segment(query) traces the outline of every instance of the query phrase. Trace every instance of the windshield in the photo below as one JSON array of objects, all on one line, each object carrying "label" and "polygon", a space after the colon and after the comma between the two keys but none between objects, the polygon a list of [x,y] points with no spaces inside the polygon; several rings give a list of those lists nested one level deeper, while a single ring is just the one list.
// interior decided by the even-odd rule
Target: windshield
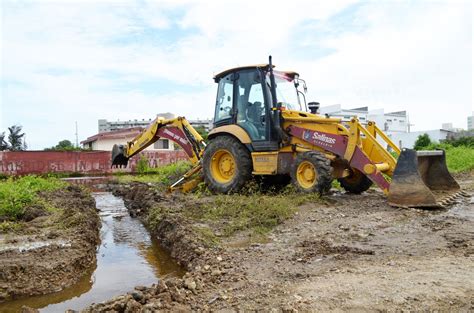
[{"label": "windshield", "polygon": [[[275,79],[276,87],[277,101],[285,107],[290,110],[301,110],[301,108],[298,96],[297,90],[294,83],[294,79],[295,78],[284,72],[273,71]],[[267,85],[271,86],[269,75],[269,72],[267,75]]]}]

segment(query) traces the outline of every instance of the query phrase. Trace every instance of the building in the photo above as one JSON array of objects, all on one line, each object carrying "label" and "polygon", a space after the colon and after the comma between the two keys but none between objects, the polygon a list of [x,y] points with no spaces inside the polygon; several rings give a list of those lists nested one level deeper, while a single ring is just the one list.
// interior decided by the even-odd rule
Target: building
[{"label": "building", "polygon": [[456,133],[452,131],[444,129],[437,129],[433,130],[419,131],[407,133],[398,133],[390,138],[394,143],[401,148],[413,148],[415,143],[419,136],[424,134],[428,134],[432,142],[441,142],[451,137]]},{"label": "building", "polygon": [[463,132],[464,130],[465,129],[461,128],[454,127],[452,123],[442,123],[442,125],[441,129],[446,130],[457,133],[459,132]]},{"label": "building", "polygon": [[467,119],[467,130],[470,131],[468,130],[473,130],[474,128],[474,111],[473,111],[471,116],[468,116]]},{"label": "building", "polygon": [[[98,119],[98,129],[99,133],[114,131],[122,129],[139,127],[146,128],[154,119],[145,119],[137,120],[137,119],[125,121],[119,121],[121,120],[113,121],[108,121],[105,119]],[[188,121],[194,128],[203,127],[207,132],[212,129],[213,123],[213,119],[193,119]],[[162,117],[166,119],[171,119],[177,117],[171,113],[161,113],[156,115],[158,117]]]},{"label": "building", "polygon": [[[99,133],[114,131],[122,129],[130,128],[134,128],[138,127],[145,128],[154,120],[148,119],[137,120],[137,119],[125,121],[119,121],[121,120],[113,121],[108,121],[105,119],[98,119],[98,129]],[[156,115],[158,117],[162,117],[166,119],[170,119],[175,117],[175,115],[171,113],[161,113]]]},{"label": "building", "polygon": [[[100,132],[97,134],[92,136],[81,142],[81,144],[84,149],[95,150],[111,151],[115,143],[116,144],[125,144],[130,141],[140,133],[144,128],[142,127],[136,127],[132,128],[120,129],[112,131]],[[145,149],[145,151],[168,150],[166,151],[174,150],[174,145],[167,139],[160,139]]]},{"label": "building", "polygon": [[320,114],[327,115],[331,117],[341,118],[342,122],[349,122],[352,117],[356,116],[362,124],[366,124],[369,121],[374,121],[378,127],[386,132],[389,137],[392,133],[409,132],[409,119],[406,111],[402,111],[386,113],[385,114],[384,109],[369,110],[369,107],[362,107],[350,109],[343,109],[339,103],[335,105],[320,107]]},{"label": "building", "polygon": [[[333,117],[340,118],[344,122],[349,122],[355,115],[363,125],[370,121],[374,121],[379,128],[383,130],[386,135],[400,148],[412,148],[419,135],[428,134],[431,140],[436,142],[440,142],[452,137],[459,129],[453,127],[452,123],[444,123],[441,129],[411,132],[409,119],[407,111],[401,111],[385,113],[383,109],[369,110],[369,107],[362,107],[350,109],[344,109],[339,104],[323,107],[321,107],[320,114],[324,114]],[[387,144],[379,137],[379,142],[384,146]]]},{"label": "building", "polygon": [[195,119],[193,120],[188,120],[189,123],[195,128],[202,127],[208,132],[212,129],[213,125],[213,120],[211,119],[202,119],[204,120],[199,119]]}]

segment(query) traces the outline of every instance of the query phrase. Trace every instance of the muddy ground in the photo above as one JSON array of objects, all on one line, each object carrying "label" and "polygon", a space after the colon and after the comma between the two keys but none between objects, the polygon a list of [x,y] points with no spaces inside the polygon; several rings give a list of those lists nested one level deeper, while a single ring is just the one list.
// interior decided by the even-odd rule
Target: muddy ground
[{"label": "muddy ground", "polygon": [[[132,215],[140,217],[145,223],[150,222],[149,209],[156,205],[166,205],[173,209],[160,216],[159,222],[149,225],[154,233],[171,252],[189,271],[182,279],[162,280],[154,286],[138,286],[134,291],[104,303],[92,305],[86,311],[151,312],[157,310],[256,310],[299,311],[377,310],[386,311],[410,310],[445,311],[474,311],[474,183],[470,174],[457,177],[468,196],[460,198],[455,205],[446,210],[399,209],[388,206],[382,193],[373,188],[361,195],[352,195],[337,191],[323,200],[302,205],[294,216],[275,228],[262,243],[250,243],[242,233],[220,238],[221,242],[216,246],[209,245],[201,236],[193,231],[196,222],[183,217],[183,212],[212,199],[192,200],[186,195],[164,195],[144,183],[113,187],[115,193],[123,196]],[[212,225],[214,232],[219,233],[216,225]]]},{"label": "muddy ground", "polygon": [[33,214],[22,225],[21,229],[5,234],[0,234],[0,312],[2,303],[6,300],[28,296],[56,292],[76,283],[95,262],[96,249],[99,239],[100,220],[96,211],[94,200],[89,193],[76,186],[69,186],[64,189],[51,192],[44,192],[39,196],[56,209],[52,212],[46,212],[34,207],[25,210]]}]

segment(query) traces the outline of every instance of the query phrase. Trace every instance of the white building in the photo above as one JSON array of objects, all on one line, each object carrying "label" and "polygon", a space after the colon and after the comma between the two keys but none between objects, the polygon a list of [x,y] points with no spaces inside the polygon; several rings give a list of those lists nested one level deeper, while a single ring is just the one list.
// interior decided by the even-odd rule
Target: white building
[{"label": "white building", "polygon": [[467,119],[467,130],[471,130],[474,129],[474,111],[473,111],[471,116],[468,116]]},{"label": "white building", "polygon": [[[402,111],[385,113],[383,109],[369,110],[369,107],[362,107],[350,109],[343,109],[340,104],[337,104],[320,108],[320,114],[327,115],[331,117],[341,118],[342,122],[349,122],[355,115],[364,126],[369,121],[374,121],[379,128],[393,141],[398,145],[399,140],[402,144],[398,136],[400,134],[405,134],[409,132],[409,127],[410,127],[408,115],[406,111]],[[387,144],[380,138],[378,138],[380,143],[385,146]]]},{"label": "white building", "polygon": [[392,133],[405,132],[409,132],[409,119],[406,111],[402,111],[386,113],[385,114],[384,109],[369,110],[368,107],[363,107],[351,109],[343,109],[339,103],[335,105],[320,107],[320,114],[325,114],[331,117],[341,118],[343,122],[349,122],[352,117],[356,116],[362,124],[366,124],[369,121],[374,121],[378,127],[386,132],[389,138]]},{"label": "white building", "polygon": [[[145,128],[155,119],[146,119],[136,120],[138,119],[121,121],[120,120],[114,121],[108,121],[105,119],[98,119],[98,129],[99,133],[114,131],[122,129],[140,127]],[[213,119],[192,119],[187,121],[194,127],[204,127],[205,130],[208,131],[212,129],[213,123]],[[166,119],[171,119],[176,117],[176,115],[169,113],[159,113],[156,117],[162,117]]]},{"label": "white building", "polygon": [[[144,128],[140,127],[133,128],[121,129],[118,130],[99,133],[90,137],[83,141],[80,142],[84,149],[97,150],[107,151],[111,151],[115,143],[116,144],[123,145],[130,141],[138,135]],[[167,139],[160,139],[145,149],[145,151],[168,150],[174,150],[174,144]]]},{"label": "white building", "polygon": [[391,140],[398,146],[401,148],[413,148],[416,141],[419,136],[424,134],[428,134],[432,142],[440,142],[445,140],[455,132],[443,129],[434,129],[436,130],[419,131],[407,133],[398,133],[392,136]]},{"label": "white building", "polygon": [[[374,121],[379,128],[400,148],[413,148],[415,142],[419,136],[427,133],[432,141],[439,142],[447,139],[448,137],[453,135],[459,129],[453,128],[452,123],[445,123],[441,129],[411,132],[409,119],[407,111],[401,111],[385,113],[383,109],[369,110],[369,107],[362,107],[351,109],[344,109],[338,104],[320,108],[320,114],[325,114],[331,117],[341,118],[343,122],[349,122],[352,117],[357,116],[359,120],[362,124],[365,124],[369,121]],[[381,144],[385,144],[382,139],[378,140]]]},{"label": "white building", "polygon": [[203,127],[207,132],[211,130],[213,126],[213,120],[211,119],[193,119],[187,121],[195,128],[199,127]]},{"label": "white building", "polygon": [[[114,131],[122,129],[139,127],[146,128],[154,119],[147,119],[137,120],[137,119],[125,121],[119,121],[121,120],[113,121],[108,121],[105,119],[98,119],[98,129],[99,133]],[[155,116],[162,117],[166,119],[171,119],[175,117],[175,115],[171,113],[160,113]]]}]

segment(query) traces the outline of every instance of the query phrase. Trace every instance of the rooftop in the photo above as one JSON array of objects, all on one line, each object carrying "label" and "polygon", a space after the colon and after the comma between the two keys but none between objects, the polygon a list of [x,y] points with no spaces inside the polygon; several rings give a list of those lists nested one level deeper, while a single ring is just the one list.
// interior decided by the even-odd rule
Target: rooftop
[{"label": "rooftop", "polygon": [[132,128],[126,128],[107,132],[99,133],[87,138],[86,140],[80,142],[81,144],[85,144],[99,140],[114,139],[127,139],[131,137],[134,137],[140,133],[144,128],[142,127],[134,127]]}]

